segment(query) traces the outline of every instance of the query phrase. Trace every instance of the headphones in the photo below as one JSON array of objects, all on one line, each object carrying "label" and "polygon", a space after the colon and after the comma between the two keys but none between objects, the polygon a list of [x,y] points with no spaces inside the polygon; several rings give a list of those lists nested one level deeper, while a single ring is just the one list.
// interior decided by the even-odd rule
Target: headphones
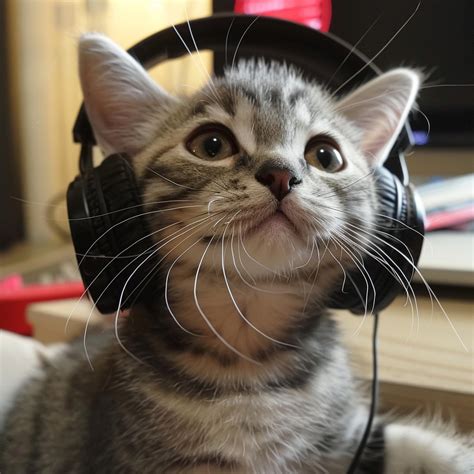
[{"label": "headphones", "polygon": [[[74,141],[81,144],[79,167],[80,173],[69,186],[67,193],[67,204],[71,233],[83,282],[93,301],[101,313],[110,313],[130,307],[135,298],[145,297],[146,292],[136,295],[134,289],[149,278],[152,273],[158,258],[147,258],[152,241],[150,237],[135,176],[128,156],[120,153],[106,157],[99,166],[94,167],[92,151],[96,141],[83,104],[73,128]],[[262,56],[266,58],[293,64],[309,78],[314,78],[321,82],[329,81],[343,93],[380,74],[380,70],[362,54],[334,35],[320,32],[302,25],[278,19],[245,15],[224,14],[196,20],[163,30],[143,40],[127,51],[146,68],[188,54],[176,31],[187,44],[192,44],[191,29],[199,42],[199,49],[222,53],[227,40],[227,50],[238,51],[237,57]],[[363,314],[369,311],[376,313],[388,306],[411,278],[421,252],[424,230],[424,209],[416,192],[410,184],[403,154],[412,144],[410,126],[405,124],[384,165],[375,171],[380,216],[377,223],[383,231],[377,235],[376,242],[381,251],[364,257],[365,276],[357,268],[348,274],[344,288],[337,287],[329,302],[330,307],[349,310],[355,314]],[[233,39],[229,33],[231,25],[232,31],[239,32]],[[397,277],[388,269],[388,265],[396,270]],[[248,26],[258,18],[258,25]],[[366,282],[369,277],[373,282],[373,287]],[[386,262],[381,259],[382,251]]]}]

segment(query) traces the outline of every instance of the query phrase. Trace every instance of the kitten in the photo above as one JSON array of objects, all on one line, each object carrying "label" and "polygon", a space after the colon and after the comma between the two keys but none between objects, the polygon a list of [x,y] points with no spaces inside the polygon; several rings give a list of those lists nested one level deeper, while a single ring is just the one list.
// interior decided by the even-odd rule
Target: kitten
[{"label": "kitten", "polygon": [[[87,341],[93,372],[84,358],[82,343],[75,343],[45,366],[43,375],[24,387],[4,429],[0,468],[4,473],[259,473],[346,473],[367,421],[367,401],[356,387],[335,323],[326,312],[328,294],[369,244],[378,207],[371,170],[383,163],[413,104],[419,85],[419,76],[409,69],[393,69],[337,101],[318,84],[308,82],[293,68],[255,61],[241,63],[190,97],[173,97],[160,88],[132,58],[104,36],[89,34],[80,41],[80,74],[86,107],[103,153],[125,152],[132,156],[149,220],[161,261],[153,295],[133,307],[129,316],[120,322],[117,340],[113,334],[91,334]],[[378,418],[374,425],[359,473],[468,473],[474,468],[468,441],[447,432]]]}]

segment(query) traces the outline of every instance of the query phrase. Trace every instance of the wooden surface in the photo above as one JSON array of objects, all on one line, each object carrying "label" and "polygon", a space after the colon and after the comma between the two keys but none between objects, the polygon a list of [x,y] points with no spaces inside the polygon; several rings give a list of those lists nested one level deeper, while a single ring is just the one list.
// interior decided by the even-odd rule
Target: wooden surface
[{"label": "wooden surface", "polygon": [[397,384],[383,381],[380,385],[380,394],[379,411],[384,413],[389,412],[396,416],[404,415],[427,418],[440,417],[447,422],[454,422],[460,431],[466,432],[470,432],[474,431],[474,401],[472,395],[448,391],[418,387],[410,385]]},{"label": "wooden surface", "polygon": [[[430,299],[418,297],[419,324],[417,316],[412,316],[411,306],[405,306],[404,298],[399,298],[386,310],[380,314],[379,325],[378,351],[380,386],[380,406],[382,411],[392,411],[396,414],[427,416],[439,415],[446,420],[452,420],[464,432],[474,431],[474,361],[473,354],[474,338],[473,301],[445,299],[441,300],[446,316],[436,304],[432,310]],[[337,316],[350,352],[355,371],[366,379],[371,379],[372,361],[371,355],[372,319],[368,316],[361,326],[362,319],[340,311]],[[454,327],[464,343],[461,343],[454,331]],[[448,316],[453,326],[449,323]]]},{"label": "wooden surface", "polygon": [[35,340],[36,339],[44,344],[69,341],[84,334],[86,324],[92,326],[109,322],[109,317],[105,317],[93,310],[90,302],[86,296],[81,300],[71,299],[55,301],[42,302],[33,304],[28,307],[27,316],[28,320],[33,327]]},{"label": "wooden surface", "polygon": [[43,272],[48,270],[48,268],[54,268],[59,266],[66,261],[75,261],[74,251],[71,244],[59,244],[55,243],[43,244],[31,244],[21,243],[11,248],[6,252],[0,253],[0,278],[4,278],[14,274],[20,274],[27,277],[31,274]]},{"label": "wooden surface", "polygon": [[[381,380],[388,382],[462,393],[470,395],[474,395],[473,360],[474,335],[473,302],[443,299],[441,303],[446,313],[445,316],[435,302],[433,309],[428,298],[417,298],[419,317],[412,315],[411,306],[404,306],[404,298],[399,298],[380,315],[379,334],[379,366]],[[371,365],[371,352],[372,320],[368,316],[364,322],[361,317],[355,317],[349,314],[341,312],[337,316],[344,332],[347,343],[351,351],[354,364],[363,376],[370,377]],[[456,330],[463,342],[456,336]]]}]

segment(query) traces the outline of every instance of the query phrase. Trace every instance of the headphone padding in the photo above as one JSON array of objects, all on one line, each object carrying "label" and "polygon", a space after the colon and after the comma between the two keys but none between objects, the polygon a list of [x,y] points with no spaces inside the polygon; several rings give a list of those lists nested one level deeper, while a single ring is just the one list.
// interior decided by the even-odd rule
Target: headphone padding
[{"label": "headphone padding", "polygon": [[[148,258],[148,251],[153,244],[151,237],[147,237],[150,231],[147,220],[143,215],[143,208],[133,169],[128,157],[123,154],[116,154],[108,157],[97,167],[86,172],[83,179],[77,178],[70,186],[68,193],[68,209],[70,220],[70,226],[80,271],[88,292],[102,314],[116,311],[124,285],[130,279],[122,296],[121,309],[126,308],[130,303],[130,296],[150,270],[156,261],[153,257]],[[137,266],[145,261],[138,271],[132,276]]]},{"label": "headphone padding", "polygon": [[[379,206],[372,243],[364,259],[365,275],[357,268],[349,272],[344,290],[338,290],[331,297],[331,307],[339,309],[347,309],[356,314],[363,314],[367,311],[379,312],[388,306],[404,287],[408,285],[411,280],[414,269],[419,257],[423,240],[424,224],[424,217],[422,209],[415,192],[412,188],[403,186],[398,178],[385,168],[381,167],[376,170],[375,177]],[[364,298],[367,292],[367,273],[371,277],[375,291],[369,283],[367,303]]]}]

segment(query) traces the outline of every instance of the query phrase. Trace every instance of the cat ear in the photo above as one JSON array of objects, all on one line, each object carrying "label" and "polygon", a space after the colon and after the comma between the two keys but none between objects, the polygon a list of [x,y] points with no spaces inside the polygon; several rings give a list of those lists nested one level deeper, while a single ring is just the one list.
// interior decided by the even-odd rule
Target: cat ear
[{"label": "cat ear", "polygon": [[359,146],[373,167],[380,165],[385,161],[401,130],[414,103],[420,84],[420,77],[418,73],[409,69],[400,68],[388,72],[360,87],[339,101],[337,105],[337,110],[358,127],[361,131]]},{"label": "cat ear", "polygon": [[121,48],[105,36],[93,32],[80,37],[79,48],[79,72],[86,110],[99,145],[106,155],[115,152],[125,152],[133,155],[142,149],[152,138],[156,130],[156,125],[163,111],[176,100],[153,82],[143,67]]}]

